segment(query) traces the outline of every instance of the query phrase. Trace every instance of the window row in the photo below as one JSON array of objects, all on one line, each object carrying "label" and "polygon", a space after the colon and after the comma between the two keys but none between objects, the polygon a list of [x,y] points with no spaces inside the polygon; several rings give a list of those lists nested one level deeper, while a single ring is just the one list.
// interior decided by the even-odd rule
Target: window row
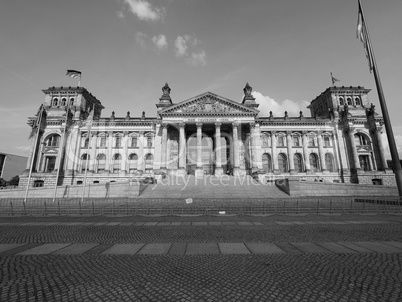
[{"label": "window row", "polygon": [[344,97],[339,97],[339,102],[340,106],[344,106],[345,104],[349,106],[362,106],[362,103],[360,98],[359,97],[355,97],[354,99],[351,97],[346,97],[346,102]]},{"label": "window row", "polygon": [[[107,167],[107,158],[105,154],[98,154],[94,163],[94,171],[97,173],[101,173],[107,170],[113,173],[117,173],[121,170],[122,164],[122,158],[121,154],[114,154],[109,164],[109,167]],[[128,171],[131,172],[135,172],[136,170],[140,170],[140,164],[138,160],[138,155],[133,153],[129,155],[127,163]],[[89,154],[83,154],[81,157],[80,167],[80,171],[85,172],[86,169],[89,169],[89,165],[91,160]],[[152,170],[153,166],[153,162],[154,158],[152,154],[149,153],[145,155],[145,171]]]},{"label": "window row", "polygon": [[[302,155],[296,152],[293,157],[294,168],[296,172],[305,172],[306,170],[304,160]],[[321,164],[318,155],[314,153],[310,153],[309,158],[310,170],[313,172],[317,172],[322,170]],[[284,172],[289,172],[289,165],[288,158],[286,154],[280,153],[278,156],[278,166],[279,172],[286,173]],[[268,173],[273,172],[273,165],[271,155],[265,152],[262,156],[262,160],[263,170]],[[325,153],[325,165],[327,170],[331,172],[335,172],[334,156],[330,153]]]},{"label": "window row", "polygon": [[[134,136],[128,140],[127,147],[135,148],[140,146],[140,141],[138,137]],[[103,148],[108,147],[108,138],[104,136],[100,136],[96,144],[98,148],[99,147]],[[112,147],[120,148],[123,147],[123,143],[122,138],[121,136],[114,136],[112,142]],[[153,136],[150,136],[146,137],[146,147],[148,148],[152,148],[154,144],[154,140]],[[81,147],[84,148],[89,148],[89,138],[83,137],[82,140]]]},{"label": "window row", "polygon": [[[67,98],[62,98],[60,101],[59,98],[53,98],[52,103],[51,105],[56,107],[61,106],[67,106]],[[70,98],[70,102],[69,104],[70,106],[74,105],[74,98]]]},{"label": "window row", "polygon": [[[268,134],[264,133],[261,136],[262,147],[271,147],[271,138]],[[286,147],[287,145],[287,141],[286,136],[280,134],[277,138],[277,147]],[[298,135],[293,135],[292,138],[292,146],[297,147],[301,147],[302,145],[302,137]],[[318,145],[317,137],[309,134],[308,139],[308,146],[311,147],[317,147]],[[332,138],[328,135],[324,135],[323,137],[323,141],[324,147],[330,147],[333,145],[332,140]]]}]

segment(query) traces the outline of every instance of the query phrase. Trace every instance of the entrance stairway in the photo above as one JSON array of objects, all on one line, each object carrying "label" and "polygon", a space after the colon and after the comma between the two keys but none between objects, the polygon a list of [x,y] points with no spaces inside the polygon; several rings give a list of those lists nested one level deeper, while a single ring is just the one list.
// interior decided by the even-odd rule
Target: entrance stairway
[{"label": "entrance stairway", "polygon": [[219,199],[258,198],[285,198],[289,196],[277,188],[274,183],[262,184],[256,181],[249,175],[238,177],[224,175],[220,177],[212,176],[205,176],[201,178],[197,178],[190,174],[189,176],[181,177],[170,176],[154,184],[149,184],[141,193],[139,198],[215,198]]}]

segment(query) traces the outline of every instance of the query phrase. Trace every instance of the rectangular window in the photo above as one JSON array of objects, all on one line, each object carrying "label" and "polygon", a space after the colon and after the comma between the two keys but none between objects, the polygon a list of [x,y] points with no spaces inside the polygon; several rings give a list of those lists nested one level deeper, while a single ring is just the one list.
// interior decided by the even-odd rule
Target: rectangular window
[{"label": "rectangular window", "polygon": [[153,137],[147,137],[147,147],[150,148],[153,146]]},{"label": "rectangular window", "polygon": [[136,137],[132,137],[131,143],[131,147],[137,147],[138,142],[138,138]]},{"label": "rectangular window", "polygon": [[284,139],[284,137],[282,136],[278,136],[278,146],[281,147],[285,146]]},{"label": "rectangular window", "polygon": [[324,136],[324,146],[326,147],[330,147],[331,146],[330,141],[330,137],[328,136]]},{"label": "rectangular window", "polygon": [[116,142],[115,147],[119,148],[120,146],[121,148],[122,142],[122,138],[119,136],[116,137]]},{"label": "rectangular window", "polygon": [[298,147],[300,146],[300,137],[298,136],[294,136],[293,139],[293,146]]},{"label": "rectangular window", "polygon": [[309,145],[310,147],[314,147],[315,145],[315,138],[313,136],[309,136]]},{"label": "rectangular window", "polygon": [[101,137],[100,142],[100,147],[106,147],[106,137]]}]

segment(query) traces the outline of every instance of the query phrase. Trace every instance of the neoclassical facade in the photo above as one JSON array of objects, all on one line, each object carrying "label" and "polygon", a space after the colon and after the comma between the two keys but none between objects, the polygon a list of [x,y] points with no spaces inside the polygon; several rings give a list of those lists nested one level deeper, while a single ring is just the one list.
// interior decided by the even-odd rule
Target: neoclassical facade
[{"label": "neoclassical facade", "polygon": [[287,111],[280,116],[261,117],[250,86],[246,85],[244,89],[244,97],[241,103],[208,92],[174,104],[170,95],[171,90],[167,84],[162,89],[163,94],[156,104],[158,116],[150,118],[143,112],[141,117],[131,117],[130,112],[124,117],[115,117],[114,111],[108,119],[100,116],[104,108],[99,100],[82,87],[54,87],[44,90],[45,100],[36,116],[29,118],[28,124],[39,132],[32,136],[31,148],[26,171],[21,175],[20,186],[26,186],[30,167],[32,162],[32,179],[29,186],[54,186],[58,175],[58,185],[82,184],[86,176],[87,183],[117,182],[164,174],[181,176],[228,175],[238,176],[251,175],[263,181],[284,178],[337,182],[394,185],[394,175],[387,167],[382,140],[382,117],[375,112],[374,106],[369,104],[368,96],[369,90],[362,87],[330,87],[313,100],[308,108],[312,117],[305,117],[302,112],[297,116],[288,116]]}]

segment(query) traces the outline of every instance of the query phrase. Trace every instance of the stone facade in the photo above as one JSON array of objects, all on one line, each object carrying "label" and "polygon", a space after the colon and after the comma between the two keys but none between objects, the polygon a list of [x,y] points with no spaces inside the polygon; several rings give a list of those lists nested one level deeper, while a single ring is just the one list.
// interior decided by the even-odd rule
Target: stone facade
[{"label": "stone facade", "polygon": [[31,149],[26,170],[21,176],[20,185],[26,187],[30,166],[33,164],[31,186],[55,186],[57,176],[59,185],[80,185],[86,177],[88,183],[120,182],[163,174],[182,176],[193,174],[200,177],[206,174],[250,175],[269,180],[284,178],[330,182],[395,185],[394,175],[387,166],[382,141],[382,120],[368,100],[369,90],[361,87],[330,87],[312,101],[309,107],[312,117],[298,116],[289,117],[286,111],[282,116],[260,117],[257,103],[251,93],[253,89],[247,84],[244,90],[244,97],[241,103],[208,92],[174,104],[170,95],[171,90],[167,84],[162,89],[163,94],[156,105],[157,117],[131,117],[129,111],[125,117],[115,117],[114,111],[109,118],[101,117],[103,105],[83,87],[54,87],[44,90],[45,100],[36,116],[29,118],[29,124],[33,129]]}]

